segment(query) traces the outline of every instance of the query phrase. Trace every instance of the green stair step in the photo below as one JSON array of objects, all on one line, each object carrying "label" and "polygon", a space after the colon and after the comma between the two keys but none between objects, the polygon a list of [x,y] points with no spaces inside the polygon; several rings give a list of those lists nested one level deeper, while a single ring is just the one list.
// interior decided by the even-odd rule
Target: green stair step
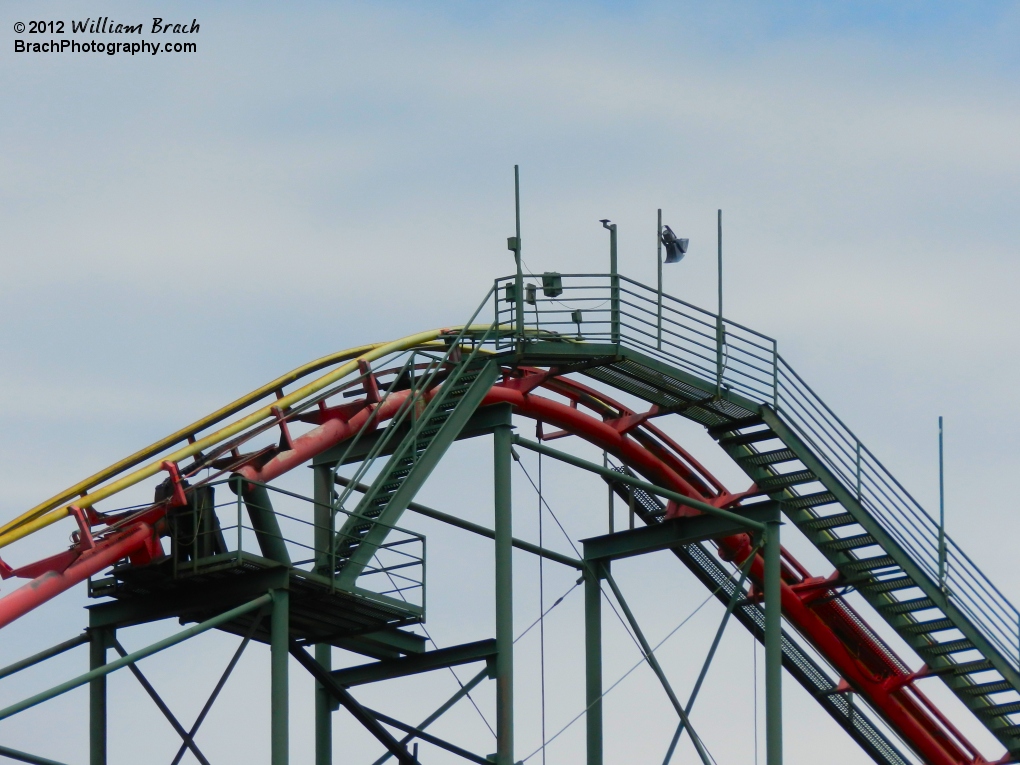
[{"label": "green stair step", "polygon": [[836,502],[837,498],[830,492],[825,491],[784,499],[783,502],[785,506],[795,509],[811,508]]},{"label": "green stair step", "polygon": [[858,589],[866,589],[870,592],[879,593],[891,592],[916,586],[916,582],[908,576],[902,576],[894,578],[882,580],[875,580],[863,583],[857,585]]},{"label": "green stair step", "polygon": [[807,530],[812,531],[818,531],[850,525],[858,522],[848,513],[838,513],[838,514],[816,518],[805,522],[800,525]]},{"label": "green stair step", "polygon": [[835,539],[821,543],[820,547],[830,551],[847,551],[871,546],[876,544],[875,538],[868,533],[853,536]]},{"label": "green stair step", "polygon": [[902,601],[880,606],[878,609],[884,613],[893,614],[900,614],[935,608],[936,604],[929,598],[923,597]]},{"label": "green stair step", "polygon": [[879,556],[877,557],[867,558],[858,560],[845,564],[842,568],[854,572],[862,572],[873,571],[884,568],[889,568],[898,565],[894,559],[890,556]]},{"label": "green stair step", "polygon": [[718,443],[724,447],[744,445],[779,438],[770,428],[762,431],[758,431],[732,436],[726,436],[719,438]]},{"label": "green stair step", "polygon": [[747,428],[764,424],[764,422],[760,416],[756,415],[735,419],[717,425],[713,425],[707,428],[710,435],[718,437],[724,434]]},{"label": "green stair step", "polygon": [[739,458],[742,463],[755,466],[761,466],[778,464],[798,459],[793,450],[786,448],[771,451],[752,454]]},{"label": "green stair step", "polygon": [[940,631],[951,629],[955,626],[948,618],[940,618],[933,620],[918,622],[898,628],[900,632],[908,634],[931,634]]},{"label": "green stair step", "polygon": [[1020,701],[990,706],[976,710],[976,714],[986,718],[997,717],[1020,712]]},{"label": "green stair step", "polygon": [[958,690],[961,695],[974,696],[988,695],[1008,691],[1014,690],[1013,686],[1008,682],[1004,680],[999,681],[975,684]]},{"label": "green stair step", "polygon": [[974,644],[970,641],[966,639],[961,639],[940,643],[935,643],[922,647],[920,650],[933,655],[940,656],[974,649]]},{"label": "green stair step", "polygon": [[974,674],[988,671],[994,668],[990,660],[984,659],[980,659],[971,661],[955,663],[948,666],[931,670],[931,673],[937,675],[946,674],[950,674],[958,676]]},{"label": "green stair step", "polygon": [[768,492],[772,492],[787,488],[796,485],[811,482],[817,480],[817,476],[809,470],[804,470],[783,474],[779,474],[767,477],[757,482],[760,488]]}]

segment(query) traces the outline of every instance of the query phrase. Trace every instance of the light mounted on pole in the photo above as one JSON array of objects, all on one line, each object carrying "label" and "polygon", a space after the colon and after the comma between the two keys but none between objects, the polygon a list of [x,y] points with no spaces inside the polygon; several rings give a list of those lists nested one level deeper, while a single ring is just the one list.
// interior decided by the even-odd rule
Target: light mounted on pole
[{"label": "light mounted on pole", "polygon": [[620,285],[618,271],[617,236],[617,225],[606,219],[601,219],[602,226],[610,232],[610,278],[611,300],[611,342],[615,344],[620,342],[621,338]]},{"label": "light mounted on pole", "polygon": [[[688,249],[689,239],[677,237],[668,225],[664,226],[662,222],[662,212],[661,207],[658,211],[657,243],[657,346],[661,351],[662,343],[663,292],[662,267],[663,263],[676,263],[682,260]],[[663,261],[662,252],[664,246],[666,250],[666,257]]]}]

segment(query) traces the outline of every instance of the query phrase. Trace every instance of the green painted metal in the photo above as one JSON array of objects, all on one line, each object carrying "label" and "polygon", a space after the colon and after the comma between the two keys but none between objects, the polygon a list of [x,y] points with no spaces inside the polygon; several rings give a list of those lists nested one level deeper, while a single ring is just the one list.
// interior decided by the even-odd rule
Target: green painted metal
[{"label": "green painted metal", "polygon": [[271,765],[287,765],[289,760],[289,682],[288,669],[289,647],[289,592],[285,589],[277,589],[270,592],[272,602],[270,659],[271,665]]},{"label": "green painted metal", "polygon": [[779,514],[778,505],[770,502],[748,507],[741,515],[746,516],[747,522],[740,523],[729,519],[709,516],[695,516],[666,520],[660,523],[597,537],[582,540],[585,560],[612,560],[650,553],[700,541],[728,536],[752,529],[759,530],[767,520],[778,519]]},{"label": "green painted metal", "polygon": [[368,564],[417,492],[465,425],[497,378],[499,368],[495,362],[486,362],[479,368],[467,368],[473,364],[470,357],[453,370],[438,392],[425,408],[417,424],[397,448],[354,512],[338,533],[340,544],[351,550],[342,565],[337,584],[346,589],[352,588],[360,574]]},{"label": "green painted metal", "polygon": [[[471,522],[415,502],[408,503],[407,510],[445,523],[450,525],[491,539],[495,539],[495,532],[487,527]],[[515,537],[512,542],[515,548],[579,570],[583,569],[583,563],[576,559],[519,539]],[[338,484],[346,486],[351,485],[350,480],[339,475],[335,475],[335,480]],[[356,484],[354,489],[363,492],[370,488],[364,484]]]},{"label": "green painted metal", "polygon": [[662,219],[662,211],[660,207],[657,212],[657,235],[656,239],[657,249],[657,346],[661,351],[662,341],[663,300],[662,241],[663,226]]},{"label": "green painted metal", "polygon": [[[487,666],[467,682],[445,702],[415,728],[415,732],[409,733],[398,742],[404,747],[415,738],[416,733],[424,730],[448,711],[459,701],[470,693],[484,679],[492,676],[492,670]],[[383,765],[392,755],[387,752],[371,765]]]},{"label": "green painted metal", "polygon": [[[1020,732],[1006,715],[988,715],[986,711],[995,706],[995,702],[984,695],[971,693],[973,686],[987,681],[987,674],[977,681],[968,677],[969,672],[957,672],[955,660],[928,634],[917,631],[918,619],[909,612],[897,613],[895,591],[878,586],[878,581],[852,550],[839,550],[825,545],[836,537],[829,529],[813,527],[819,518],[811,506],[798,508],[791,505],[792,492],[786,491],[772,496],[782,500],[784,513],[855,586],[861,594],[926,662],[934,674],[941,678],[1011,752],[1020,752]],[[762,413],[764,421],[783,443],[797,453],[799,459],[843,508],[854,524],[859,525],[882,550],[882,555],[874,558],[889,558],[892,568],[883,569],[887,579],[891,569],[902,571],[910,585],[918,587],[945,619],[964,634],[964,641],[950,647],[959,650],[977,649],[991,666],[976,667],[974,672],[994,670],[1015,689],[1020,689],[1020,674],[952,600],[951,593],[943,592],[939,586],[885,529],[800,438],[777,414],[765,407]]]},{"label": "green painted metal", "polygon": [[761,530],[765,527],[760,522],[731,511],[724,510],[690,498],[676,492],[655,485],[626,474],[622,474],[613,470],[538,443],[514,435],[513,443],[527,449],[552,457],[561,461],[620,482],[628,484],[644,490],[652,494],[664,497],[685,506],[700,510],[713,516],[738,524],[743,528]]},{"label": "green painted metal", "polygon": [[64,764],[47,758],[27,753],[4,746],[0,746],[0,756],[34,765],[64,765]]},{"label": "green painted metal", "polygon": [[85,632],[77,636],[31,656],[13,663],[0,670],[0,679],[7,677],[90,641],[89,633]]},{"label": "green painted metal", "polygon": [[[696,700],[713,660],[729,620],[739,600],[744,598],[744,585],[755,555],[751,555],[741,567],[740,575],[733,592],[728,601],[721,621],[684,710],[689,716]],[[685,728],[685,720],[681,719],[672,739],[662,765],[668,765]]]},{"label": "green painted metal", "polygon": [[594,561],[584,569],[584,627],[585,631],[586,757],[586,765],[603,765],[603,711],[602,648],[601,589],[600,578],[604,572],[602,564]]},{"label": "green painted metal", "polygon": [[[151,655],[232,620],[267,604],[271,600],[268,594],[188,628],[119,659],[93,668],[88,672],[29,698],[0,710],[0,721],[83,685]],[[104,696],[102,719],[105,723],[105,698]],[[95,658],[99,658],[99,649],[97,648]],[[105,725],[102,739],[105,744]],[[102,651],[105,658],[105,640]]]},{"label": "green painted metal", "polygon": [[718,209],[717,216],[717,286],[718,298],[716,318],[716,395],[721,397],[722,391],[724,368],[724,350],[726,334],[723,316],[723,260],[722,237],[722,210]]},{"label": "green painted metal", "polygon": [[480,765],[491,765],[491,760],[485,757],[471,752],[426,732],[422,728],[417,728],[378,711],[369,708],[365,708],[367,712],[379,721],[411,735],[435,746],[450,752],[462,758]]},{"label": "green painted metal", "polygon": [[511,449],[512,431],[510,425],[503,425],[494,430],[493,441],[495,562],[496,660],[496,705],[497,765],[513,765],[514,761],[513,624],[512,512]]},{"label": "green painted metal", "polygon": [[766,765],[782,765],[783,758],[782,691],[782,645],[781,568],[780,521],[768,521],[763,540],[764,544],[765,647],[765,705],[766,727]]},{"label": "green painted metal", "polygon": [[402,765],[419,765],[403,745],[398,742],[380,722],[381,716],[363,706],[320,665],[313,658],[309,653],[295,642],[290,641],[290,654],[318,681],[323,685],[338,702],[342,706],[392,753]]},{"label": "green painted metal", "polygon": [[943,416],[938,417],[939,466],[939,516],[938,539],[938,577],[940,589],[944,592],[946,591],[946,563],[945,512],[944,467],[944,443]]},{"label": "green painted metal", "polygon": [[[314,505],[313,520],[314,524],[313,545],[316,551],[323,551],[318,557],[316,569],[321,574],[332,575],[330,568],[330,559],[326,552],[331,549],[333,537],[332,528],[332,510],[334,495],[332,478],[333,472],[329,465],[313,465],[313,497]],[[315,765],[332,765],[332,698],[324,686],[316,680],[315,687]],[[332,646],[325,643],[315,644],[314,652],[315,660],[327,671],[331,669],[332,661]]]},{"label": "green painted metal", "polygon": [[[89,757],[90,765],[107,765],[107,686],[105,673],[98,674],[106,664],[108,635],[108,631],[101,628],[91,628],[89,635],[90,652],[89,657],[90,673],[98,673],[88,679],[90,704],[89,709]],[[47,695],[42,701],[52,697]]]},{"label": "green painted metal", "polygon": [[264,485],[252,482],[245,482],[242,492],[242,497],[252,525],[255,531],[260,550],[265,558],[289,565],[291,561],[278,520],[274,511],[268,490]]},{"label": "green painted metal", "polygon": [[645,660],[656,676],[684,726],[690,731],[693,744],[704,765],[713,765],[712,761],[699,736],[691,725],[687,712],[675,694],[653,650],[609,569],[603,565],[602,569],[603,575],[612,590],[631,629],[641,648]]},{"label": "green painted metal", "polygon": [[348,687],[417,674],[479,661],[489,662],[497,657],[496,640],[488,639],[442,649],[438,649],[421,654],[413,655],[332,671],[331,674],[341,686]]}]

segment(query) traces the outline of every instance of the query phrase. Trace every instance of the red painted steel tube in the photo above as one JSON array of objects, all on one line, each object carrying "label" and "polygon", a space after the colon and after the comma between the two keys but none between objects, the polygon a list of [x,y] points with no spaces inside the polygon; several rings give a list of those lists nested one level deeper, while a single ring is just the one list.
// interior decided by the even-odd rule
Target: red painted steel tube
[{"label": "red painted steel tube", "polygon": [[61,573],[53,571],[45,573],[0,599],[0,629],[6,625],[73,586],[118,561],[146,547],[153,534],[153,529],[147,524],[141,524],[117,536],[103,540],[93,549],[85,553]]}]

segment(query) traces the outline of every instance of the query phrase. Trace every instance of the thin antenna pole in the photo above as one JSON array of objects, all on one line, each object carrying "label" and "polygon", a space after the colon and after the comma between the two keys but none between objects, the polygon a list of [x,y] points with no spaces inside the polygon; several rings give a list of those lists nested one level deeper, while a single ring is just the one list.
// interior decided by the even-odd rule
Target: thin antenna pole
[{"label": "thin antenna pole", "polygon": [[721,396],[723,369],[723,347],[725,336],[723,321],[723,283],[722,238],[722,210],[719,208],[717,220],[717,240],[718,244],[717,267],[718,304],[716,333],[717,337],[717,397]]},{"label": "thin antenna pole", "polygon": [[658,208],[657,231],[657,288],[658,302],[657,325],[658,331],[657,338],[658,342],[657,347],[661,351],[662,345],[662,330],[663,296],[662,257],[662,232],[663,228],[662,219],[662,209]]},{"label": "thin antenna pole", "polygon": [[515,193],[515,220],[516,226],[515,230],[516,236],[514,252],[515,252],[516,269],[515,292],[516,326],[518,338],[523,340],[524,334],[523,280],[522,268],[521,241],[520,191],[519,176],[519,166],[515,164],[514,169]]},{"label": "thin antenna pole", "polygon": [[945,525],[944,465],[944,450],[943,417],[939,416],[938,423],[939,445],[939,488],[940,506],[939,515],[938,548],[939,584],[944,593],[946,589],[946,550]]}]

